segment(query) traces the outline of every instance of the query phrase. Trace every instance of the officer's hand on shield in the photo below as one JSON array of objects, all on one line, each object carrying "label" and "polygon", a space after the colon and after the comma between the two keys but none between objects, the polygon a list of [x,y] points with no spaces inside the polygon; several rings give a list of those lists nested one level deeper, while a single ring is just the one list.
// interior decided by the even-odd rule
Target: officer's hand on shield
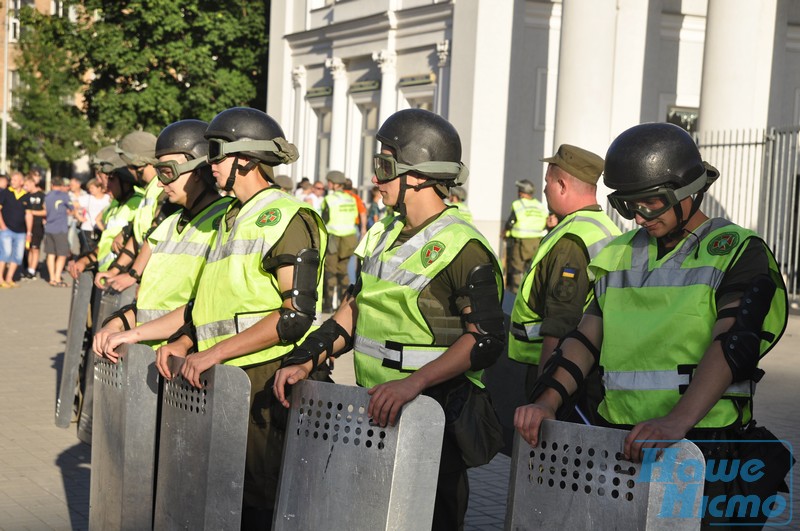
[{"label": "officer's hand on shield", "polygon": [[277,400],[286,408],[290,408],[290,403],[287,398],[286,385],[293,385],[302,380],[308,378],[312,368],[312,362],[309,361],[301,364],[287,366],[280,369],[276,372],[273,387],[273,393]]},{"label": "officer's hand on shield", "polygon": [[665,416],[642,422],[634,426],[626,437],[624,443],[623,452],[624,458],[634,462],[642,462],[644,455],[644,450],[648,448],[665,448],[670,446],[676,441],[684,438],[688,430],[692,428],[692,424],[688,425],[674,415],[669,414]]},{"label": "officer's hand on shield", "polygon": [[377,385],[367,391],[371,396],[368,408],[368,416],[379,425],[384,427],[388,424],[395,425],[402,407],[420,394],[424,388],[413,374],[406,378]]},{"label": "officer's hand on shield", "polygon": [[108,283],[111,278],[115,277],[118,274],[112,271],[111,271],[97,272],[94,278],[94,284],[98,289],[105,290],[109,285]]},{"label": "officer's hand on shield", "polygon": [[514,417],[514,426],[523,438],[533,447],[537,446],[542,421],[548,419],[555,419],[555,409],[547,405],[543,404],[537,403],[525,405],[517,408]]},{"label": "officer's hand on shield", "polygon": [[113,362],[116,362],[120,354],[117,350],[119,346],[126,343],[131,344],[139,342],[134,333],[135,329],[133,329],[112,334],[107,337],[103,346],[101,347],[102,355]]},{"label": "officer's hand on shield", "polygon": [[84,259],[77,260],[72,260],[68,262],[67,268],[68,272],[73,279],[77,280],[78,276],[84,271],[86,267],[86,263]]},{"label": "officer's hand on shield", "polygon": [[170,380],[177,375],[172,373],[168,362],[171,356],[183,358],[187,356],[188,352],[192,345],[191,339],[186,336],[182,336],[177,340],[162,346],[156,352],[156,367],[158,371],[165,379]]},{"label": "officer's hand on shield", "polygon": [[182,366],[180,371],[183,377],[193,386],[197,388],[203,388],[204,386],[201,377],[202,373],[214,366],[222,361],[215,355],[213,348],[186,356],[186,361]]},{"label": "officer's hand on shield", "polygon": [[113,318],[94,335],[93,339],[92,350],[97,356],[104,357],[116,363],[117,358],[106,356],[104,351],[104,347],[107,342],[109,337],[113,334],[118,333],[124,330],[124,326],[120,318]]},{"label": "officer's hand on shield", "polygon": [[110,278],[107,280],[105,285],[109,288],[121,292],[136,283],[136,279],[135,279],[127,273],[123,273]]}]

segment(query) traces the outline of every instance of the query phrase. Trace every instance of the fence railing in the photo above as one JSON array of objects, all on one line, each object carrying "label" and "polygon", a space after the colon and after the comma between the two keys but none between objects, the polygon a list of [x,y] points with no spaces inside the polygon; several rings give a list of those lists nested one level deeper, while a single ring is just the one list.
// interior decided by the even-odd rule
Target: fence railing
[{"label": "fence railing", "polygon": [[800,219],[798,212],[799,159],[798,142],[799,126],[787,127],[772,127],[767,131],[758,129],[708,132],[696,139],[703,158],[720,170],[720,178],[713,184],[703,203],[703,211],[710,216],[724,217],[742,226],[758,232],[765,240],[773,251],[786,281],[789,294],[794,303],[800,296],[800,287],[798,283],[798,259],[797,244]]}]

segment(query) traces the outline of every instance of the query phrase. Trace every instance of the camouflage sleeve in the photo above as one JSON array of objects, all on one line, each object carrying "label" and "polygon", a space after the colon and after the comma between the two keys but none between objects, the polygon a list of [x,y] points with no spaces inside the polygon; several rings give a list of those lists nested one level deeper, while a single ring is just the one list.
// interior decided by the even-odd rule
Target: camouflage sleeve
[{"label": "camouflage sleeve", "polygon": [[582,241],[566,236],[560,239],[538,266],[532,289],[534,293],[529,303],[533,309],[542,316],[541,336],[562,337],[577,326],[582,316],[587,295],[591,286],[587,274],[588,256]]}]

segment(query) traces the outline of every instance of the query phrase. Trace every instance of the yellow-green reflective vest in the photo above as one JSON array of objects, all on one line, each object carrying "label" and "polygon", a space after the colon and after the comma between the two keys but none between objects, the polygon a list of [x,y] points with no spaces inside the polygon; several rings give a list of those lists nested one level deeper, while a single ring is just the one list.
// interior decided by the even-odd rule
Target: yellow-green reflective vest
[{"label": "yellow-green reflective vest", "polygon": [[[450,345],[437,345],[429,324],[419,309],[418,298],[433,278],[447,267],[470,240],[478,240],[493,257],[499,299],[502,295],[502,282],[500,268],[488,242],[456,209],[447,209],[427,226],[400,246],[391,248],[404,226],[402,217],[386,217],[373,226],[359,244],[355,254],[363,259],[361,274],[362,287],[356,298],[358,313],[354,344],[354,360],[356,380],[359,385],[369,387],[382,383],[407,377],[409,373],[438,358]],[[481,371],[469,371],[465,375],[481,388]],[[450,326],[458,327],[456,334],[461,335],[461,318],[455,318]]]},{"label": "yellow-green reflective vest", "polygon": [[[715,294],[725,274],[739,259],[749,239],[759,237],[754,233],[719,217],[706,222],[691,235],[686,237],[667,256],[657,259],[657,243],[644,229],[627,233],[610,243],[589,266],[589,272],[596,277],[595,293],[603,314],[603,339],[600,358],[605,395],[598,412],[611,424],[628,425],[666,415],[677,403],[685,386],[690,383],[692,373],[712,341],[711,332],[717,317]],[[750,408],[745,407],[740,418],[734,399],[746,399],[751,396],[751,381],[732,384],[704,418],[695,426],[699,428],[721,428],[750,421]],[[785,286],[772,253],[768,250],[771,274],[778,287],[762,329],[771,335],[761,341],[761,356],[765,355],[778,341],[787,323],[787,302]]]},{"label": "yellow-green reflective vest", "polygon": [[548,215],[548,211],[538,200],[531,198],[520,198],[512,202],[512,209],[515,215],[516,220],[509,232],[509,236],[519,239],[541,238],[547,234],[546,227],[546,223]]},{"label": "yellow-green reflective vest", "polygon": [[[291,220],[301,208],[314,216],[320,232],[320,256],[324,256],[327,234],[322,221],[311,206],[275,188],[269,188],[259,192],[242,206],[230,230],[223,219],[213,243],[197,288],[197,295],[192,314],[198,341],[198,350],[202,351],[252,326],[282,305],[281,290],[276,276],[271,272],[265,272],[261,265],[264,257],[282,237]],[[294,345],[277,345],[225,361],[227,365],[248,366],[277,359],[293,349]],[[320,314],[322,297],[322,260],[320,260],[316,285],[318,301],[316,312]]]},{"label": "yellow-green reflective vest", "polygon": [[342,191],[335,191],[326,195],[323,201],[328,211],[329,220],[326,225],[329,233],[334,236],[341,237],[355,235],[357,231],[354,221],[358,215],[356,201],[352,196]]},{"label": "yellow-green reflective vest", "polygon": [[213,202],[200,212],[179,232],[178,227],[182,210],[175,213],[166,219],[152,232],[148,239],[152,250],[152,254],[142,275],[137,302],[137,324],[143,324],[158,318],[185,304],[196,296],[198,281],[206,262],[212,242],[221,223],[222,217],[233,198],[225,197]]},{"label": "yellow-green reflective vest", "polygon": [[473,223],[473,217],[467,206],[461,202],[451,203],[451,205],[458,209],[461,213],[461,214],[469,223]]},{"label": "yellow-green reflective vest", "polygon": [[[530,364],[539,364],[543,339],[540,333],[542,318],[529,305],[532,286],[537,266],[563,236],[570,234],[580,239],[588,252],[590,258],[594,258],[610,241],[621,234],[619,229],[603,211],[580,210],[567,216],[543,239],[518,292],[511,315],[511,327],[508,339],[508,355],[511,359]],[[594,298],[591,289],[587,295],[585,307]]]},{"label": "yellow-green reflective vest", "polygon": [[104,229],[101,234],[97,247],[98,271],[100,272],[107,271],[111,264],[116,259],[117,254],[111,251],[113,241],[118,234],[128,225],[132,222],[143,197],[139,189],[136,187],[134,193],[123,205],[114,199],[103,214]]},{"label": "yellow-green reflective vest", "polygon": [[158,186],[158,177],[154,177],[146,186],[143,194],[144,196],[139,208],[136,213],[133,223],[133,233],[135,240],[139,243],[143,242],[144,236],[151,227],[158,207],[158,199],[162,192],[162,188]]}]

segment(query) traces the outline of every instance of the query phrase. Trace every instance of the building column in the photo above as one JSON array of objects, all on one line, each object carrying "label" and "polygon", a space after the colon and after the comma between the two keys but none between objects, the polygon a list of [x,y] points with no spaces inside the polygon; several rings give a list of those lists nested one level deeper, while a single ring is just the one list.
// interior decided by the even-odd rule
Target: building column
[{"label": "building column", "polygon": [[706,32],[698,124],[699,132],[751,128],[767,128],[772,78],[773,54],[778,0],[709,0],[706,21]]},{"label": "building column", "polygon": [[449,74],[448,70],[449,48],[450,42],[446,39],[438,43],[437,42],[438,67],[436,92],[435,97],[435,105],[434,109],[436,113],[446,118],[448,114],[448,108],[446,95],[449,89]]},{"label": "building column", "polygon": [[372,54],[372,58],[377,64],[381,72],[380,100],[379,113],[379,124],[383,124],[385,120],[397,110],[397,77],[396,52],[389,50],[382,50]]},{"label": "building column", "polygon": [[562,6],[561,38],[554,134],[554,149],[563,143],[574,144],[604,156],[610,140],[612,113],[617,0],[564,0]]},{"label": "building column", "polygon": [[307,79],[305,66],[299,65],[292,70],[292,79],[294,91],[294,115],[290,140],[296,144],[301,143],[303,144],[298,146],[301,153],[300,160],[300,164],[293,164],[289,166],[291,175],[295,183],[299,181],[299,177],[308,173],[305,167],[305,161],[313,159],[308,154],[308,150],[314,147],[305,145],[304,138],[305,114],[306,108],[305,99]]},{"label": "building column", "polygon": [[328,170],[343,170],[345,161],[346,134],[347,120],[347,92],[348,86],[346,69],[342,60],[336,57],[326,59],[325,65],[329,70],[333,79],[333,87],[331,115],[331,130],[330,151],[328,165]]}]

